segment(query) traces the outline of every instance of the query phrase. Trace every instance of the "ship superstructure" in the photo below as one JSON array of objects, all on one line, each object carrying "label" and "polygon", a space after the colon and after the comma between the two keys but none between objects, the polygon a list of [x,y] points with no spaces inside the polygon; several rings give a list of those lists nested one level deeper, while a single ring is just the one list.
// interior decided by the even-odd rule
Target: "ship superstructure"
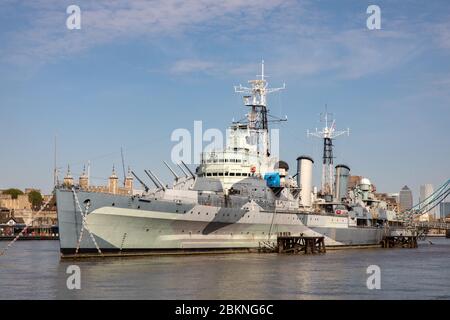
[{"label": "ship superstructure", "polygon": [[[210,177],[219,180],[223,185],[226,192],[236,183],[247,177],[263,177],[267,172],[272,172],[278,161],[278,159],[271,154],[271,142],[269,128],[270,121],[267,106],[267,95],[271,93],[283,90],[285,86],[278,88],[269,88],[264,73],[264,62],[262,62],[260,79],[249,80],[250,87],[245,87],[241,85],[235,87],[235,92],[244,94],[243,98],[245,107],[249,109],[244,119],[233,123],[231,127],[227,130],[227,144],[225,150],[221,151],[203,152],[201,159],[201,163],[197,171],[200,177]],[[283,121],[281,118],[276,120]]]},{"label": "ship superstructure", "polygon": [[[314,160],[308,156],[297,157],[297,173],[291,177],[288,163],[278,159],[277,155],[272,155],[269,125],[271,121],[267,105],[267,95],[285,88],[270,88],[264,74],[264,63],[260,78],[249,81],[249,87],[237,86],[234,91],[242,94],[248,113],[243,120],[232,123],[224,150],[202,152],[201,162],[195,171],[183,162],[179,164],[179,173],[166,163],[175,180],[170,187],[163,183],[153,171],[144,171],[155,187],[151,188],[134,171],[130,173],[145,187],[143,192],[131,191],[127,194],[99,192],[84,185],[74,185],[73,179],[56,189],[60,234],[61,252],[65,255],[99,250],[123,253],[151,251],[246,250],[255,249],[268,242],[275,241],[278,233],[302,234],[306,236],[324,236],[326,246],[370,245],[379,244],[383,234],[383,226],[395,220],[395,216],[386,214],[387,210],[381,201],[377,201],[362,179],[350,188],[349,183],[349,166],[341,165],[336,167],[336,175],[332,182],[329,177],[333,172],[329,172],[321,192],[315,192],[312,183]],[[327,123],[328,133],[327,139],[335,138],[334,124],[329,128]],[[335,197],[325,197],[334,191]],[[85,229],[92,237],[84,236]]]}]

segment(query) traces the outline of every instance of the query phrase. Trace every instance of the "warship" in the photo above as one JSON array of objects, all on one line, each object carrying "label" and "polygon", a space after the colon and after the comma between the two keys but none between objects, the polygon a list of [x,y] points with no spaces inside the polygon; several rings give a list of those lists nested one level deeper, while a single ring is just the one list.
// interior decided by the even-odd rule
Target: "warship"
[{"label": "warship", "polygon": [[232,123],[229,128],[225,149],[202,152],[198,166],[193,170],[185,162],[177,163],[178,171],[165,162],[175,179],[170,186],[163,183],[153,171],[144,171],[155,187],[150,188],[135,172],[129,171],[125,184],[132,182],[134,176],[145,190],[134,190],[130,188],[117,192],[117,175],[113,180],[112,192],[88,188],[80,181],[80,185],[73,183],[73,179],[56,186],[57,211],[59,224],[60,248],[63,257],[86,253],[119,254],[207,252],[216,251],[254,251],[277,240],[277,235],[282,234],[324,237],[326,247],[361,246],[379,245],[386,227],[398,223],[396,213],[386,202],[377,198],[372,183],[365,177],[350,185],[350,168],[346,165],[333,165],[333,139],[347,132],[336,132],[334,120],[330,125],[327,117],[325,129],[307,134],[323,138],[322,184],[320,190],[313,186],[313,173],[314,161],[310,156],[302,155],[296,159],[297,168],[294,175],[290,175],[288,163],[272,155],[269,125],[271,122],[267,102],[267,95],[285,88],[270,88],[264,74],[264,63],[262,71],[256,80],[250,80],[248,88],[241,85],[235,87],[235,91],[243,95],[244,106],[249,109],[244,119]]}]

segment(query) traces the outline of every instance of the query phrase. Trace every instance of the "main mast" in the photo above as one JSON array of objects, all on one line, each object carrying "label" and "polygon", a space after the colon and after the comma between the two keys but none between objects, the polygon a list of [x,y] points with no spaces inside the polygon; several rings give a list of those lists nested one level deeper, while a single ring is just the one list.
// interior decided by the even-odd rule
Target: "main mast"
[{"label": "main mast", "polygon": [[[328,118],[333,116],[325,110],[325,112],[321,114],[321,121],[325,123],[325,127],[320,131],[316,128],[314,132],[307,131],[307,136],[314,136],[323,139],[324,143],[323,152],[322,182],[321,188],[323,195],[333,195],[334,177],[334,168],[333,164],[334,160],[333,151],[333,140],[339,136],[345,134],[350,135],[350,129],[348,128],[344,131],[336,131],[335,126],[337,121]],[[331,122],[331,125],[328,124]]]},{"label": "main mast", "polygon": [[249,128],[263,134],[264,147],[263,154],[269,155],[270,153],[268,134],[268,122],[267,95],[271,93],[285,89],[285,86],[277,88],[269,88],[266,79],[264,65],[264,59],[261,64],[261,75],[256,76],[261,78],[248,81],[251,87],[245,87],[241,85],[235,87],[235,92],[246,94],[243,98],[245,106],[250,108],[247,118]]}]

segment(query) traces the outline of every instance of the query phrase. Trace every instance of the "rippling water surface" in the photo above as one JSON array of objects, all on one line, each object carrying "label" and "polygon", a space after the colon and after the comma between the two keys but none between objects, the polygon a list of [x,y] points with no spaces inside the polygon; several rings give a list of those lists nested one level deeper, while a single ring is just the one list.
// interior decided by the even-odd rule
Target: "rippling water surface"
[{"label": "rippling water surface", "polygon": [[[59,261],[59,243],[55,241],[22,241],[15,243],[5,256],[0,256],[0,299],[450,299],[450,239],[440,238],[431,238],[432,244],[427,240],[419,243],[419,249],[358,249],[329,251],[324,255],[228,254],[217,255],[171,256],[132,258],[119,258],[73,261]],[[368,265],[378,265],[381,269],[381,290],[368,290],[366,285]],[[67,266],[77,264],[81,270],[81,290],[67,290]],[[6,246],[7,242],[0,242],[0,247]]]}]

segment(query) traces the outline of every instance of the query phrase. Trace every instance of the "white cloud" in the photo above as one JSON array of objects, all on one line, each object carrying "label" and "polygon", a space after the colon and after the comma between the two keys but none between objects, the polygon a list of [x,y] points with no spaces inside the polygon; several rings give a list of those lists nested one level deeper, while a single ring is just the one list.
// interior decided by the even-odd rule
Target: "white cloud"
[{"label": "white cloud", "polygon": [[[421,32],[407,20],[390,21],[396,31],[391,29],[370,31],[365,28],[365,20],[361,20],[363,25],[356,28],[354,22],[342,21],[337,29],[331,22],[330,13],[315,8],[309,1],[281,0],[262,1],[256,0],[234,0],[222,1],[208,0],[186,1],[171,0],[155,1],[136,0],[128,2],[114,0],[78,1],[82,11],[82,30],[68,31],[65,26],[66,13],[65,8],[73,2],[57,0],[37,0],[24,3],[31,11],[31,19],[27,25],[9,34],[1,50],[4,60],[18,64],[45,64],[63,57],[69,57],[104,44],[119,43],[132,39],[144,42],[170,37],[175,39],[200,33],[214,46],[222,46],[223,52],[205,53],[194,47],[189,50],[180,47],[180,54],[168,58],[175,61],[168,68],[171,74],[184,74],[192,72],[201,72],[212,75],[229,74],[236,75],[257,70],[258,61],[254,61],[256,52],[262,48],[271,54],[271,69],[280,74],[286,75],[307,76],[331,73],[338,78],[357,78],[393,69],[410,61],[423,51],[425,41],[431,36],[442,48],[450,49],[449,23],[435,24],[429,22]],[[13,0],[9,0],[1,5],[3,10],[11,10]],[[234,48],[233,61],[226,55],[228,47]],[[237,51],[242,43],[242,52]]]},{"label": "white cloud", "polygon": [[190,59],[183,59],[185,60],[180,60],[175,62],[173,66],[170,68],[170,72],[174,74],[178,74],[196,72],[208,72],[212,71],[217,67],[216,63],[209,61]]},{"label": "white cloud", "polygon": [[[51,0],[47,1],[35,1],[25,3],[31,11],[31,18],[30,27],[11,34],[11,42],[5,45],[9,54],[7,58],[17,62],[22,62],[29,60],[36,62],[49,61],[56,57],[74,54],[89,48],[114,41],[121,41],[121,39],[153,37],[182,34],[193,28],[201,26],[206,27],[211,24],[219,28],[231,23],[238,25],[243,28],[250,23],[261,20],[265,12],[269,12],[284,2],[280,0],[265,1],[247,0],[240,0],[218,1],[211,0],[189,1],[170,0],[156,1],[135,0],[128,2],[104,0],[98,0],[94,2],[78,1],[81,8],[81,30],[70,31],[66,29],[65,22],[67,15],[65,11],[67,5],[72,3],[62,1]],[[3,4],[3,10],[7,10],[8,6]]]}]

